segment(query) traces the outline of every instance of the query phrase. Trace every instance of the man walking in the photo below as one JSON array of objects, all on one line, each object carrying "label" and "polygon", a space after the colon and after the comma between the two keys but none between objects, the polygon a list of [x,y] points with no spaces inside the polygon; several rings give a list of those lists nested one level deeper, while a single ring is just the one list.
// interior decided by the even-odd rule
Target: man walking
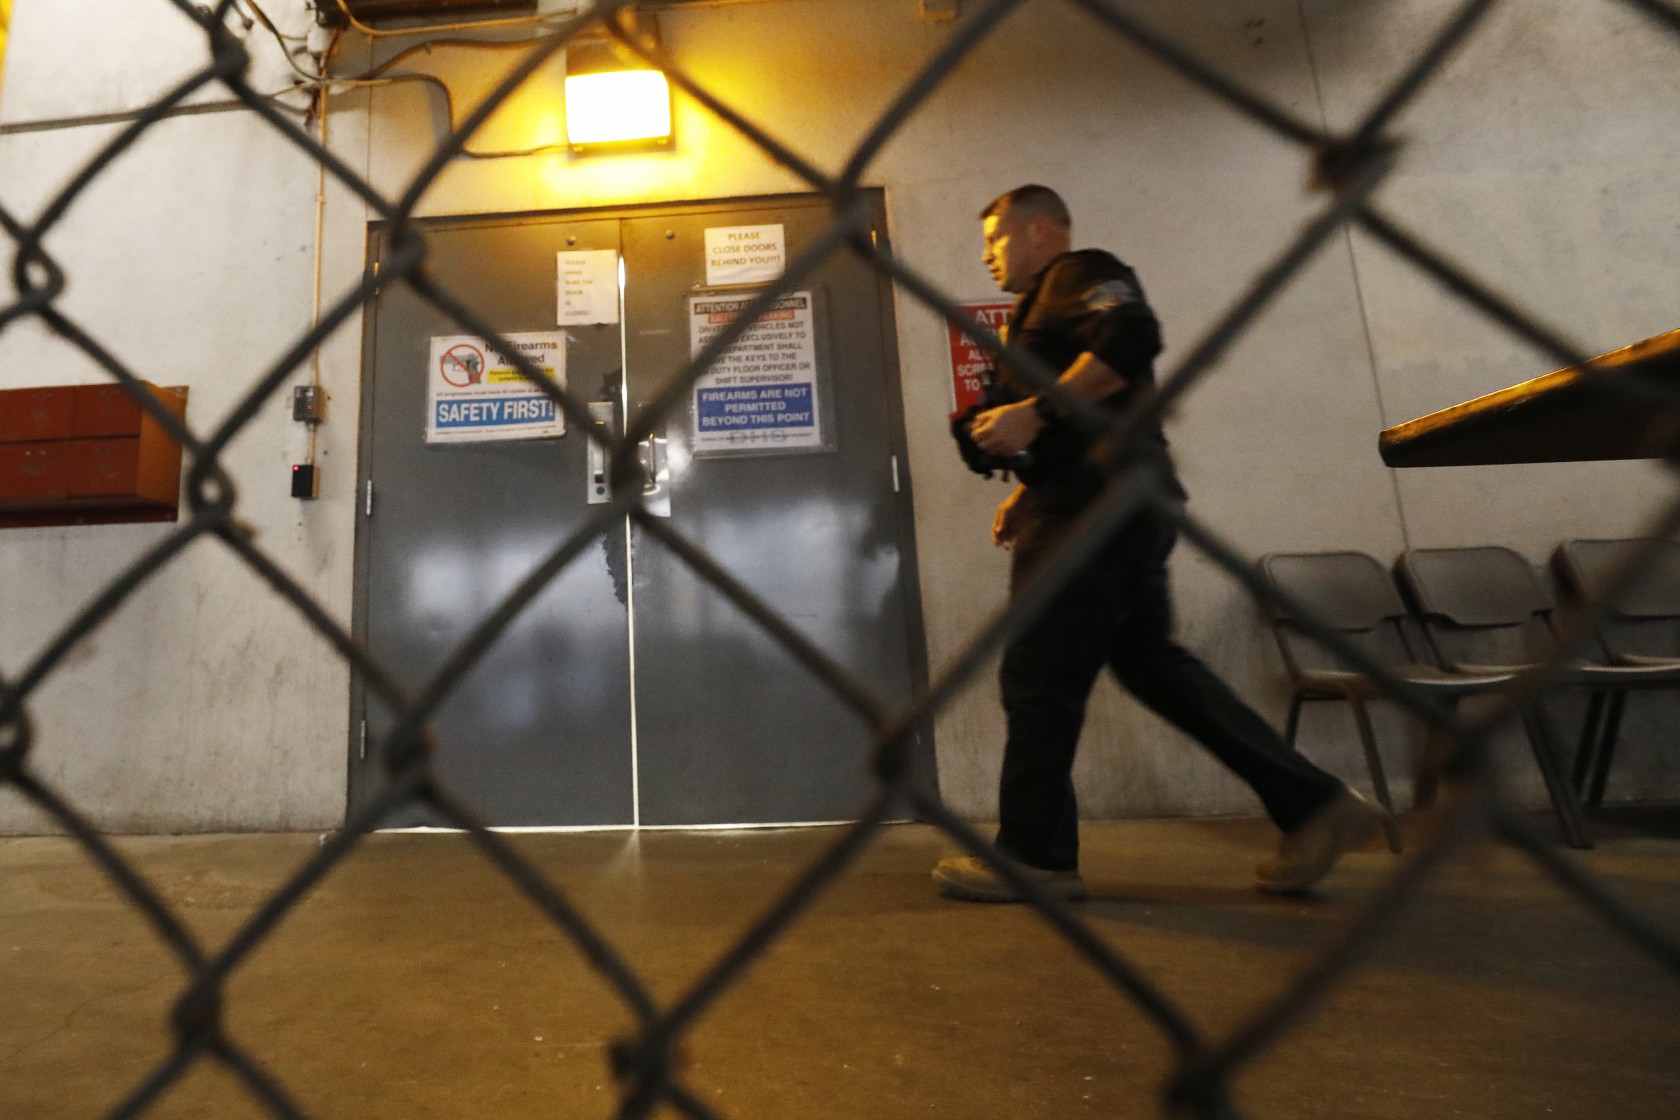
[{"label": "man walking", "polygon": [[[1053,896],[1083,897],[1078,861],[1078,820],[1071,770],[1089,694],[1104,664],[1133,696],[1205,747],[1252,788],[1283,835],[1277,855],[1257,868],[1256,888],[1277,894],[1303,891],[1325,876],[1346,849],[1364,841],[1381,821],[1380,813],[1338,780],[1296,753],[1196,657],[1173,640],[1167,565],[1176,536],[1173,524],[1147,512],[1133,516],[1114,531],[1004,651],[1000,678],[1008,731],[1000,785],[999,851]],[[1017,295],[1007,339],[1061,373],[1060,386],[1117,414],[1154,387],[1153,360],[1161,350],[1160,329],[1133,270],[1103,250],[1071,251],[1071,220],[1065,202],[1047,186],[1027,185],[1004,194],[983,210],[984,261],[1000,289]],[[993,542],[1012,550],[1011,594],[1017,594],[1101,488],[1106,476],[1088,460],[1089,440],[1049,402],[1004,370],[999,372],[1002,405],[977,414],[967,433],[982,452],[995,457],[1018,456],[1020,484],[998,508],[992,527]],[[941,860],[932,875],[943,894],[973,901],[1015,901],[1016,891],[977,857]],[[1159,423],[1140,433],[1131,461],[1149,460],[1182,500]]]}]

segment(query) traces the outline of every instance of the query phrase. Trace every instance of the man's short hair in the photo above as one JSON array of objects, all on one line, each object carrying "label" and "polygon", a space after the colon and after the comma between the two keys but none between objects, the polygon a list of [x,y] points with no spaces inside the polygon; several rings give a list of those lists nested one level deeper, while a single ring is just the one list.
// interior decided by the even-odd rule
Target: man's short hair
[{"label": "man's short hair", "polygon": [[1037,184],[1027,184],[1004,193],[985,207],[980,214],[981,221],[994,216],[1000,219],[1018,217],[1025,222],[1046,216],[1063,228],[1071,228],[1071,216],[1066,204],[1059,194],[1051,188]]}]

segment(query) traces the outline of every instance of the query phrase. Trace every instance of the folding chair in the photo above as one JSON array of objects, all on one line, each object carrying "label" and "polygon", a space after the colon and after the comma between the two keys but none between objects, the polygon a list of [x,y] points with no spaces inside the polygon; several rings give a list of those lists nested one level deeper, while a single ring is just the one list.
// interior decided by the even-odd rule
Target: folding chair
[{"label": "folding chair", "polygon": [[[1474,675],[1496,672],[1520,673],[1554,657],[1556,645],[1552,600],[1529,561],[1511,549],[1492,546],[1451,549],[1411,549],[1403,555],[1397,567],[1401,579],[1419,607],[1429,641],[1443,668]],[[1555,738],[1537,697],[1521,708],[1529,740],[1566,838],[1573,847],[1590,847],[1581,818],[1579,802],[1563,771]],[[1623,666],[1576,660],[1554,671],[1552,687],[1580,687],[1596,693],[1654,686],[1670,671],[1667,667]],[[1589,743],[1596,735],[1595,720],[1583,724],[1582,743]]]},{"label": "folding chair", "polygon": [[1602,600],[1607,594],[1609,580],[1618,564],[1638,547],[1654,547],[1655,552],[1639,579],[1609,605],[1596,626],[1597,638],[1608,664],[1650,670],[1639,682],[1624,689],[1596,691],[1589,706],[1588,728],[1599,733],[1584,736],[1575,760],[1573,778],[1576,791],[1588,804],[1601,804],[1618,735],[1627,692],[1633,688],[1680,689],[1680,543],[1621,540],[1569,540],[1558,547],[1553,561],[1566,589],[1579,600]]},{"label": "folding chair", "polygon": [[[1275,554],[1261,558],[1260,569],[1273,586],[1313,610],[1316,615],[1398,677],[1454,710],[1461,697],[1496,692],[1514,678],[1510,673],[1475,675],[1450,673],[1419,660],[1408,632],[1409,615],[1390,576],[1376,559],[1357,551]],[[1385,824],[1391,850],[1402,850],[1391,801],[1368,710],[1368,701],[1384,697],[1380,684],[1362,672],[1351,670],[1304,631],[1290,608],[1273,605],[1270,614],[1273,632],[1293,688],[1284,738],[1295,747],[1301,710],[1308,701],[1342,700],[1350,705],[1378,800],[1390,814]],[[1414,808],[1432,802],[1439,763],[1445,753],[1445,738],[1432,726],[1415,764]]]}]

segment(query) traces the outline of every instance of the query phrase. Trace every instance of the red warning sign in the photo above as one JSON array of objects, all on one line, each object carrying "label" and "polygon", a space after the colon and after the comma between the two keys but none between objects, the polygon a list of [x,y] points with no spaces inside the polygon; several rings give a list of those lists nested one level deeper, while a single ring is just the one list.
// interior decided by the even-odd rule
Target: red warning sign
[{"label": "red warning sign", "polygon": [[[953,414],[962,412],[979,400],[982,390],[981,373],[994,365],[991,356],[964,331],[948,323],[953,393]],[[999,334],[1007,321],[1014,302],[989,301],[959,304],[959,308],[981,325]]]}]

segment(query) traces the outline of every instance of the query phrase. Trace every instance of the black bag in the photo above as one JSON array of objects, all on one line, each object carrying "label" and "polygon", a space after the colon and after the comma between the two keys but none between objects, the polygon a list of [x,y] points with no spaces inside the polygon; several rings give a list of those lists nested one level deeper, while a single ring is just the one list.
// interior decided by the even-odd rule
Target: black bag
[{"label": "black bag", "polygon": [[1006,479],[1011,471],[1018,472],[1022,467],[1031,467],[1032,459],[1030,453],[1024,451],[1012,456],[999,456],[986,452],[976,444],[970,430],[973,422],[980,413],[1015,401],[1000,385],[994,372],[989,370],[981,373],[982,391],[980,400],[960,412],[952,414],[950,421],[952,434],[964,463],[972,471],[989,479],[997,472],[1002,472]]}]

